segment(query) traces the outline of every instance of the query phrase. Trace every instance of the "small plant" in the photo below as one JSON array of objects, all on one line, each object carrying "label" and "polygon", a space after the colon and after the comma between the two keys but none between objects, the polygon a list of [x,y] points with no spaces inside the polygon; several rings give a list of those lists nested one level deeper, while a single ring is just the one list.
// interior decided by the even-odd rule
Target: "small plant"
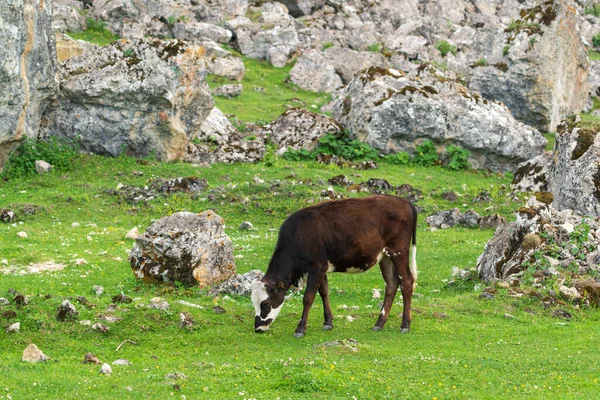
[{"label": "small plant", "polygon": [[380,53],[382,49],[382,48],[381,44],[378,43],[374,43],[370,45],[367,48],[368,51],[373,52]]},{"label": "small plant", "polygon": [[444,58],[447,54],[451,53],[452,55],[456,55],[457,51],[457,47],[456,46],[451,44],[446,40],[440,40],[442,41],[438,41],[435,47],[441,54]]},{"label": "small plant", "polygon": [[421,144],[416,147],[416,153],[414,158],[414,162],[419,165],[426,166],[433,166],[439,163],[439,157],[436,150],[434,143],[430,140],[426,140]]},{"label": "small plant", "polygon": [[592,43],[595,48],[600,48],[600,33],[597,33],[592,39]]},{"label": "small plant", "polygon": [[65,139],[54,137],[44,141],[39,141],[27,138],[15,151],[10,157],[5,167],[2,176],[9,178],[31,175],[35,173],[35,161],[39,160],[43,160],[51,164],[56,170],[68,170],[73,168],[75,159],[79,154],[77,148],[70,142]]},{"label": "small plant", "polygon": [[596,17],[600,17],[600,5],[598,4],[594,4],[594,5],[590,7],[586,7],[583,12],[587,15],[592,15]]},{"label": "small plant", "polygon": [[292,161],[296,161],[309,160],[314,159],[315,156],[316,158],[316,152],[303,149],[297,150],[292,149],[288,149],[282,156],[285,160]]},{"label": "small plant", "polygon": [[262,161],[263,164],[268,167],[272,167],[276,165],[277,158],[274,146],[272,144],[268,144],[266,147],[266,151]]},{"label": "small plant", "polygon": [[101,46],[111,43],[119,39],[119,36],[111,32],[104,21],[97,21],[91,18],[86,18],[87,30],[80,32],[67,32],[68,36],[74,39],[82,40]]},{"label": "small plant", "polygon": [[487,66],[488,64],[487,60],[484,58],[482,58],[478,60],[473,64],[473,66],[478,67]]},{"label": "small plant", "polygon": [[503,52],[502,50],[503,56],[507,56],[509,53],[510,47],[512,46],[508,45],[505,45],[503,48]]},{"label": "small plant", "polygon": [[349,136],[347,132],[343,132],[336,134],[328,134],[321,138],[317,149],[318,153],[331,154],[336,155],[349,161],[359,161],[372,160],[378,158],[378,154],[377,151],[367,144],[357,140],[350,140]]},{"label": "small plant", "polygon": [[396,152],[398,153],[390,154],[385,156],[384,159],[389,162],[396,165],[407,165],[411,163],[411,159],[410,155],[406,152]]},{"label": "small plant", "polygon": [[322,51],[324,51],[331,47],[333,47],[333,43],[329,42],[326,42],[322,44]]},{"label": "small plant", "polygon": [[123,52],[123,56],[126,57],[133,57],[135,54],[134,50],[130,48],[128,49],[127,49]]},{"label": "small plant", "polygon": [[446,149],[447,158],[447,162],[446,166],[448,169],[455,170],[469,169],[471,166],[468,160],[469,154],[470,154],[468,150],[453,145],[449,145]]}]

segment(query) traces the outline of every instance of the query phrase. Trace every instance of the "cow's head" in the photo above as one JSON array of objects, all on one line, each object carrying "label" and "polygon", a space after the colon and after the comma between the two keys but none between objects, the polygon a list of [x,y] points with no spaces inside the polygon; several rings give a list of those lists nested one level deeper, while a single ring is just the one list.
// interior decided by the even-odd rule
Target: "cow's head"
[{"label": "cow's head", "polygon": [[287,288],[284,282],[275,283],[261,280],[254,280],[251,285],[252,289],[251,299],[255,309],[255,332],[259,333],[268,330],[271,323],[274,321],[281,310]]}]

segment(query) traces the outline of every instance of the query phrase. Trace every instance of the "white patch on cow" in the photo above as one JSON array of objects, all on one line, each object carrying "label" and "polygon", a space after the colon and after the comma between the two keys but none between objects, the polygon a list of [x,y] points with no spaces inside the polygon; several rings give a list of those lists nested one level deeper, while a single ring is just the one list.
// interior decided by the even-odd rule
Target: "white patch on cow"
[{"label": "white patch on cow", "polygon": [[412,276],[414,280],[413,287],[413,291],[416,286],[417,280],[418,270],[417,272],[416,253],[416,245],[413,244],[411,253],[410,270]]},{"label": "white patch on cow", "polygon": [[283,304],[283,302],[279,307],[275,308],[272,308],[267,317],[263,319],[261,316],[261,320],[265,321],[269,319],[272,319],[272,322],[276,319],[282,308]]},{"label": "white patch on cow", "polygon": [[386,254],[383,253],[387,250],[385,249],[383,249],[381,253],[378,255],[376,261],[372,264],[374,265],[380,263],[383,258]]},{"label": "white patch on cow", "polygon": [[328,261],[328,268],[327,273],[335,272],[335,267],[332,263]]},{"label": "white patch on cow", "polygon": [[385,315],[385,311],[382,307],[382,309],[380,313],[384,318],[386,314]]},{"label": "white patch on cow", "polygon": [[268,330],[270,326],[271,325],[262,325],[264,326],[260,326],[255,329],[258,330],[263,331],[263,332]]},{"label": "white patch on cow", "polygon": [[266,291],[266,284],[258,280],[254,280],[251,284],[252,293],[251,295],[251,299],[254,306],[256,315],[260,317],[260,305],[264,300],[268,299],[268,295]]},{"label": "white patch on cow", "polygon": [[349,267],[348,269],[347,267],[346,273],[360,273],[364,272],[364,270],[360,268],[353,267]]},{"label": "white patch on cow", "polygon": [[383,248],[382,253],[383,254],[384,254],[389,257],[390,257],[390,254],[388,249],[387,248]]}]

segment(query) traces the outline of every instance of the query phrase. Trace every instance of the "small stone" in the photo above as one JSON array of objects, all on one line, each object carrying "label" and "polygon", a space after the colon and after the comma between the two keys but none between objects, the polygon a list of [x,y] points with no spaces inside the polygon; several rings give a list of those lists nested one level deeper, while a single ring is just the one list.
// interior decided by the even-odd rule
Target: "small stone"
[{"label": "small stone", "polygon": [[180,328],[185,328],[194,326],[193,325],[193,321],[191,317],[188,313],[183,312],[179,314],[180,323],[179,321],[179,324]]},{"label": "small stone", "polygon": [[77,222],[74,222],[70,225],[73,227],[78,227],[81,225]]},{"label": "small stone", "polygon": [[172,374],[167,374],[165,377],[165,379],[170,380],[180,380],[188,379],[186,375],[182,373],[170,373]]},{"label": "small stone", "polygon": [[114,365],[131,365],[133,364],[129,361],[125,359],[117,359],[111,364]]},{"label": "small stone", "polygon": [[169,303],[161,298],[160,297],[156,297],[151,299],[149,304],[147,306],[148,308],[162,310],[167,310],[169,307]]},{"label": "small stone", "polygon": [[24,231],[22,231],[17,233],[17,236],[21,238],[27,238],[28,236],[28,234]]},{"label": "small stone", "polygon": [[93,330],[98,331],[102,333],[106,333],[109,332],[110,328],[107,326],[101,323],[97,323],[92,326],[92,328]]},{"label": "small stone", "polygon": [[95,356],[90,352],[88,352],[84,357],[83,363],[86,364],[92,363],[95,364],[102,364],[102,362]]},{"label": "small stone", "polygon": [[0,306],[8,306],[10,303],[8,299],[0,297]]},{"label": "small stone", "polygon": [[132,299],[126,295],[122,294],[117,294],[119,295],[113,296],[112,301],[115,303],[131,303],[132,301]]},{"label": "small stone", "polygon": [[569,221],[566,222],[558,227],[559,229],[568,234],[572,233],[574,231],[574,227]]},{"label": "small stone", "polygon": [[483,292],[480,296],[480,298],[490,300],[492,300],[496,297],[491,293],[487,292]]},{"label": "small stone", "polygon": [[79,314],[74,305],[69,302],[68,300],[64,300],[61,305],[58,309],[57,320],[63,322],[69,320],[74,320]]},{"label": "small stone", "polygon": [[140,235],[139,231],[137,227],[135,227],[128,231],[125,238],[135,240]]},{"label": "small stone", "polygon": [[564,285],[559,287],[559,292],[565,299],[570,300],[576,300],[581,298],[581,296],[575,287],[570,288]]},{"label": "small stone", "polygon": [[568,320],[572,319],[571,318],[571,314],[566,311],[558,309],[553,311],[552,316],[556,318],[562,318]]},{"label": "small stone", "polygon": [[264,180],[257,176],[256,175],[253,179],[254,183],[259,184],[264,184],[265,182]]},{"label": "small stone", "polygon": [[43,174],[49,172],[53,167],[53,166],[45,161],[41,160],[36,160],[35,163],[35,169],[38,174]]},{"label": "small stone", "polygon": [[75,264],[78,265],[83,265],[88,263],[85,259],[81,258],[79,258],[75,260]]},{"label": "small stone", "polygon": [[215,314],[222,314],[226,313],[226,311],[223,307],[219,306],[213,306],[212,309]]},{"label": "small stone", "polygon": [[102,286],[95,285],[92,289],[94,293],[96,296],[100,296],[102,295],[104,290]]},{"label": "small stone", "polygon": [[[554,267],[557,266],[561,263],[559,261],[552,258],[548,256],[546,256],[546,257],[552,266],[543,271],[544,275],[547,276],[555,276],[559,275],[559,271]],[[553,263],[553,262],[549,260],[551,259],[557,262],[555,263]]]},{"label": "small stone", "polygon": [[8,260],[6,259],[2,259],[0,262],[0,264],[4,265],[8,265]]},{"label": "small stone", "polygon": [[90,326],[92,325],[90,320],[81,320],[79,323],[84,326]]},{"label": "small stone", "polygon": [[30,344],[23,352],[22,361],[29,362],[44,362],[50,358],[42,352],[35,344]]},{"label": "small stone", "polygon": [[240,225],[238,229],[243,230],[252,230],[253,228],[253,226],[251,222],[245,221]]},{"label": "small stone", "polygon": [[349,315],[349,316],[346,317],[346,318],[348,322],[352,322],[356,319],[354,317]]},{"label": "small stone", "polygon": [[10,223],[14,221],[15,217],[14,211],[10,210],[2,209],[4,210],[0,210],[0,222],[6,223]]},{"label": "small stone", "polygon": [[16,322],[8,327],[5,331],[7,333],[19,333],[20,331],[20,322]]},{"label": "small stone", "polygon": [[373,299],[377,299],[381,298],[381,294],[379,290],[377,289],[372,289],[372,297]]},{"label": "small stone", "polygon": [[511,286],[510,285],[508,282],[504,281],[500,281],[496,283],[496,287],[501,288],[507,289]]},{"label": "small stone", "polygon": [[99,372],[102,375],[111,375],[112,373],[112,369],[110,365],[106,363],[104,363],[101,368]]}]

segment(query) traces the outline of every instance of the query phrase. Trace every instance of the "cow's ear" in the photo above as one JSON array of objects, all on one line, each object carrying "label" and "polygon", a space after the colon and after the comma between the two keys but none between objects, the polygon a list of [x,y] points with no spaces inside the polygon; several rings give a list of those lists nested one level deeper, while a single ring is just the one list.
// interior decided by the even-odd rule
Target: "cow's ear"
[{"label": "cow's ear", "polygon": [[278,282],[277,286],[277,290],[280,291],[284,291],[286,287],[285,283],[283,281],[279,281],[281,282]]}]

